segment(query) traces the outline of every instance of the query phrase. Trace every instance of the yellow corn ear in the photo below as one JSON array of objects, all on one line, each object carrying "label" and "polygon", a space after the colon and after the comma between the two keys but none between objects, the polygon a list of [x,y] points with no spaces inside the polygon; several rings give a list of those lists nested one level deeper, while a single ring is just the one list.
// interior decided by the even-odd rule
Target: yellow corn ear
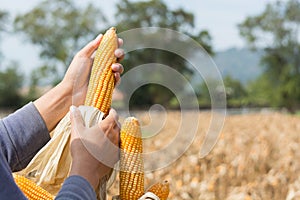
[{"label": "yellow corn ear", "polygon": [[127,117],[121,127],[120,144],[121,151],[120,156],[120,200],[136,200],[140,198],[144,193],[144,165],[142,156],[143,150],[142,136],[141,132],[140,125],[137,119],[133,117]]},{"label": "yellow corn ear", "polygon": [[113,63],[116,63],[117,59],[114,53],[118,46],[118,40],[116,32],[116,28],[112,27],[104,34],[102,39],[96,52],[93,64],[87,93],[85,101],[85,105],[90,106],[97,107],[102,113],[108,114],[111,104],[113,91],[115,82],[113,73],[111,67]]},{"label": "yellow corn ear", "polygon": [[169,193],[170,192],[169,185],[168,181],[163,181],[165,182],[159,182],[151,186],[150,187],[147,191],[147,192],[151,192],[156,195],[156,196],[160,198],[160,200],[167,200]]},{"label": "yellow corn ear", "polygon": [[20,175],[14,174],[13,175],[14,179],[17,185],[28,199],[31,200],[53,200],[54,198],[55,197],[32,181]]}]

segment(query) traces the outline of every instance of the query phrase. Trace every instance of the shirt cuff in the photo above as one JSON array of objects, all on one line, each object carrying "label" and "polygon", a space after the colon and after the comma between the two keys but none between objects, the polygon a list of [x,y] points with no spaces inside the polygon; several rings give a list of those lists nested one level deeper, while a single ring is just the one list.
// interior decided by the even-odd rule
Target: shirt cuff
[{"label": "shirt cuff", "polygon": [[55,199],[58,200],[66,199],[79,200],[87,199],[92,200],[96,200],[96,194],[94,190],[88,181],[82,177],[77,175],[74,175],[70,176],[65,180],[63,185],[60,191],[56,197]]}]

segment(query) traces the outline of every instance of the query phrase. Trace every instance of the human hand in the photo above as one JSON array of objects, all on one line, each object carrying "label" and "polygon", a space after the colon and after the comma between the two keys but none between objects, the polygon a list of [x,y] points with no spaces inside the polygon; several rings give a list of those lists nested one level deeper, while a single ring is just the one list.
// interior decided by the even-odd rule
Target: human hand
[{"label": "human hand", "polygon": [[72,129],[71,133],[70,148],[72,159],[72,165],[70,175],[78,175],[84,177],[95,189],[98,184],[100,179],[105,176],[119,159],[119,142],[120,126],[118,120],[118,116],[115,110],[111,109],[107,117],[96,125],[90,128],[86,127],[80,112],[75,106],[70,107],[71,115],[71,123]]},{"label": "human hand", "polygon": [[[64,78],[61,83],[67,91],[71,94],[73,98],[72,100],[72,104],[78,106],[83,105],[86,95],[89,79],[89,77],[94,57],[94,54],[100,43],[102,39],[103,35],[101,33],[98,37],[89,43],[75,55],[66,73]],[[120,63],[116,63],[112,65],[112,70],[114,73],[116,84],[120,83],[120,74],[124,71],[123,67]],[[118,61],[122,60],[124,56],[124,51],[118,48],[115,52],[115,56],[117,57]],[[119,38],[118,43],[119,47],[123,45],[123,40]]]}]

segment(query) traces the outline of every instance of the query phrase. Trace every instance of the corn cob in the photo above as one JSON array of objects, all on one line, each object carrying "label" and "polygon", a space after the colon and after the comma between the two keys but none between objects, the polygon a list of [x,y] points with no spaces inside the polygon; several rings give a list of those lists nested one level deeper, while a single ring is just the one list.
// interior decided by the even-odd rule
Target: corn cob
[{"label": "corn cob", "polygon": [[52,195],[32,181],[28,179],[23,176],[15,174],[13,174],[14,178],[15,181],[17,185],[28,199],[31,200],[52,200],[55,198]]},{"label": "corn cob", "polygon": [[130,117],[125,119],[124,123],[122,125],[120,139],[121,143],[120,144],[121,151],[120,162],[120,200],[136,200],[140,198],[144,193],[144,165],[142,156],[143,148],[141,132],[140,125],[137,119],[133,117]]},{"label": "corn cob", "polygon": [[85,102],[85,105],[90,106],[97,107],[102,113],[108,114],[110,107],[112,99],[112,95],[114,86],[114,82],[115,82],[113,73],[111,69],[112,64],[116,63],[117,59],[114,54],[115,51],[118,47],[117,37],[116,33],[116,29],[113,27],[107,30],[102,39],[96,53],[92,68],[87,94]]},{"label": "corn cob", "polygon": [[164,181],[163,183],[159,182],[151,186],[147,191],[147,192],[151,192],[156,195],[156,196],[160,198],[160,200],[166,200],[168,198],[169,192],[169,185],[168,181]]}]

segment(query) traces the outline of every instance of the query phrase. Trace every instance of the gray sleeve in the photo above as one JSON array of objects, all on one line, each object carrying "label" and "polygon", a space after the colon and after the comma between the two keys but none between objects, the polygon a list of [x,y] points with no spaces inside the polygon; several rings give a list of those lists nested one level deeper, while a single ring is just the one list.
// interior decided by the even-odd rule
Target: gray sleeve
[{"label": "gray sleeve", "polygon": [[50,136],[45,123],[39,112],[33,103],[30,103],[0,121],[0,143],[3,154],[9,165],[12,171],[17,171],[25,168],[30,161],[37,152],[42,147],[50,140]]},{"label": "gray sleeve", "polygon": [[75,175],[68,177],[64,182],[64,183],[60,191],[54,200],[96,200],[96,194],[94,190],[87,180],[80,176],[76,176]]},{"label": "gray sleeve", "polygon": [[9,166],[4,156],[3,157],[2,149],[0,149],[0,193],[0,198],[1,200],[6,199],[13,200],[17,199],[18,200],[25,200],[27,199],[21,191],[17,186],[14,180]]}]

